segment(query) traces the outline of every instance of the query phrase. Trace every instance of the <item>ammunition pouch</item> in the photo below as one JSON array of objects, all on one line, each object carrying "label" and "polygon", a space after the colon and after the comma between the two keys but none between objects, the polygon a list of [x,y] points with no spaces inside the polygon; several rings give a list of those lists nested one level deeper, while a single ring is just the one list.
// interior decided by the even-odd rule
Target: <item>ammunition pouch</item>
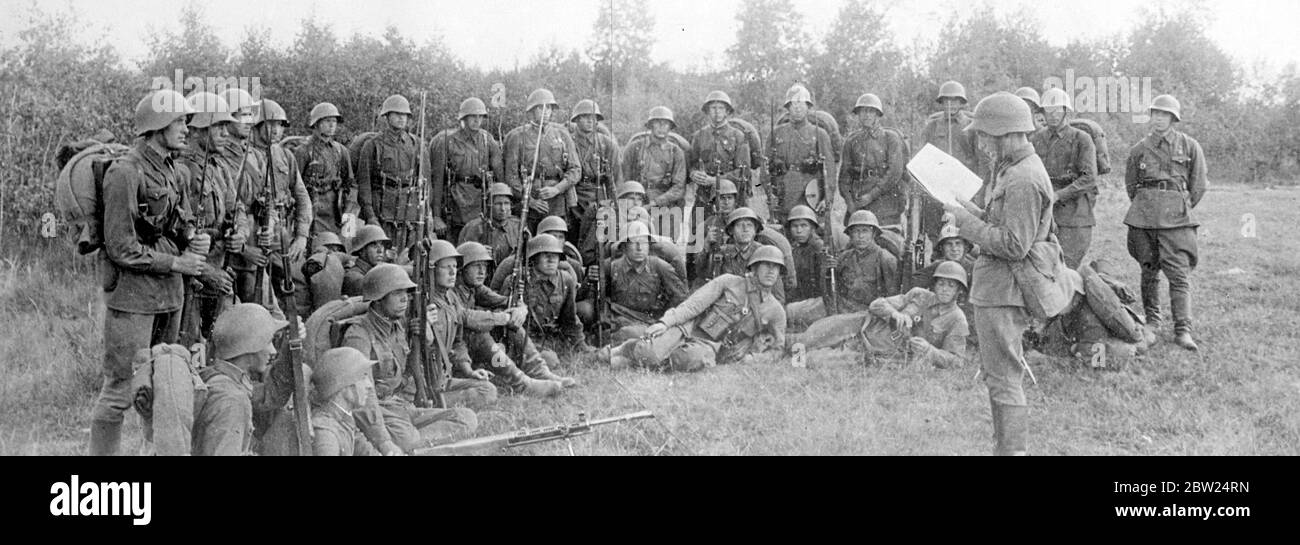
[{"label": "ammunition pouch", "polygon": [[776,177],[782,176],[788,172],[788,168],[785,162],[778,159],[772,159],[768,165],[768,170],[770,175]]},{"label": "ammunition pouch", "polygon": [[823,163],[812,158],[808,158],[800,162],[799,167],[800,172],[807,175],[820,175],[823,168]]}]

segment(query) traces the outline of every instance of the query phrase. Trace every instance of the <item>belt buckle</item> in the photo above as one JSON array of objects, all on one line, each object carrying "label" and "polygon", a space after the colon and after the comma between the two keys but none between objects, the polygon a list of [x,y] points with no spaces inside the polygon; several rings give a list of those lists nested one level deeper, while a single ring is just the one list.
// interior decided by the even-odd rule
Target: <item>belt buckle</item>
[{"label": "belt buckle", "polygon": [[1160,180],[1157,184],[1157,188],[1160,190],[1164,191],[1168,191],[1168,181],[1164,180]]}]

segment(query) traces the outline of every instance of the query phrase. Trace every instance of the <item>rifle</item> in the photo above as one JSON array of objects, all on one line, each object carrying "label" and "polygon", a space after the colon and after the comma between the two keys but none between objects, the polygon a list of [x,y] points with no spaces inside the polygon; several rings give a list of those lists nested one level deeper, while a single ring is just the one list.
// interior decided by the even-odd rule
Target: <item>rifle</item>
[{"label": "rifle", "polygon": [[[420,238],[412,247],[413,257],[412,261],[413,281],[415,285],[412,303],[408,308],[408,314],[415,318],[423,317],[422,323],[428,319],[425,315],[427,304],[425,286],[428,279],[429,253],[432,237],[428,231],[430,227],[424,219],[424,212],[428,205],[428,185],[424,179],[423,165],[427,150],[423,144],[426,134],[426,93],[422,92],[419,136],[420,140],[415,181],[420,215],[416,222]],[[408,333],[408,342],[411,347],[408,357],[407,366],[411,370],[416,386],[415,405],[424,408],[431,407],[444,408],[446,404],[443,394],[447,370],[444,365],[431,363],[426,348],[431,340],[434,344],[433,349],[442,359],[446,357],[435,336],[430,340],[427,327],[419,327],[417,331]]]},{"label": "rifle", "polygon": [[[598,273],[594,280],[595,292],[595,312],[597,317],[602,317],[605,305],[606,243],[600,240],[599,233],[602,232],[598,218],[600,214],[599,210],[607,201],[608,197],[605,184],[602,178],[603,149],[600,135],[597,133],[596,158],[596,170],[597,202],[595,207],[594,230],[595,244],[597,248],[597,263]],[[604,333],[600,319],[596,319],[596,337],[598,346],[604,346]]]},{"label": "rifle", "polygon": [[900,274],[900,284],[904,286],[910,286],[912,275],[926,266],[925,241],[921,224],[921,208],[923,202],[917,187],[917,183],[909,171],[905,173],[910,183],[907,198],[907,235],[910,240],[905,241],[904,248],[905,253],[903,267],[904,274]]},{"label": "rifle", "polygon": [[[821,178],[820,182],[821,202],[823,209],[823,222],[829,235],[825,241],[825,252],[830,256],[834,256],[837,252],[835,241],[835,233],[830,232],[832,227],[832,212],[834,197],[838,192],[838,187],[832,187],[826,166],[827,158],[818,148],[818,154],[821,161]],[[835,267],[827,267],[827,280],[829,291],[827,302],[827,315],[834,315],[839,313],[838,296],[838,287]]]},{"label": "rifle", "polygon": [[490,436],[470,439],[448,444],[416,449],[410,453],[417,456],[463,455],[484,452],[491,452],[557,440],[569,440],[575,437],[591,433],[596,427],[609,424],[634,421],[654,417],[651,411],[640,411],[624,415],[596,420],[588,420],[584,411],[579,413],[577,421],[572,424],[562,424],[534,429],[526,429]]},{"label": "rifle", "polygon": [[[491,204],[490,194],[490,189],[494,181],[494,177],[489,165],[480,164],[481,199],[480,208],[480,220],[484,228],[490,225],[489,220],[489,212]],[[487,140],[487,136],[484,136],[484,149],[489,148]],[[490,150],[489,152],[489,164],[490,162]]]},{"label": "rifle", "polygon": [[[266,160],[264,165],[264,182],[258,219],[259,235],[270,232],[272,228],[272,216],[276,211],[277,206],[275,186],[273,178],[273,151],[269,126],[267,126],[266,143]],[[257,268],[255,287],[256,296],[264,307],[271,308],[273,303],[264,281],[270,274],[269,267],[265,264]],[[264,258],[269,258],[271,248],[269,243],[261,246]],[[289,276],[289,269],[284,269],[284,276]]]},{"label": "rifle", "polygon": [[[520,214],[521,218],[521,228],[520,235],[515,252],[514,275],[515,284],[508,297],[507,307],[512,308],[522,303],[527,285],[527,278],[526,247],[528,239],[527,220],[530,210],[533,184],[539,164],[540,156],[540,148],[545,127],[548,110],[544,105],[542,110],[531,173],[523,180],[522,203]],[[519,362],[523,361],[524,342],[515,347],[515,361]]]},{"label": "rifle", "polygon": [[[774,165],[775,157],[775,153],[771,153],[767,159],[767,165],[768,181],[765,188],[767,196],[767,206],[769,214],[769,222],[775,221],[776,217],[775,213],[779,207],[775,190],[776,178]],[[770,129],[768,143],[769,146],[773,146],[775,141],[774,137],[775,133],[776,107],[774,100],[770,104]]]}]

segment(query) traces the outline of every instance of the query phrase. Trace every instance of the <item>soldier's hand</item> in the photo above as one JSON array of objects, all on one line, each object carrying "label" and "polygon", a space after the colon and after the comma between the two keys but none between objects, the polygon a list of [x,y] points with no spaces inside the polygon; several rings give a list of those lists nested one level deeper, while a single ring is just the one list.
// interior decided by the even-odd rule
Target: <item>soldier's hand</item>
[{"label": "soldier's hand", "polygon": [[974,216],[978,217],[982,217],[984,213],[984,210],[968,200],[958,198],[957,200],[961,207],[954,206],[950,204],[945,204],[945,209],[951,212],[955,212],[955,209],[962,209]]},{"label": "soldier's hand", "polygon": [[530,201],[530,210],[540,214],[548,214],[550,210],[548,201],[541,199],[534,199]]},{"label": "soldier's hand", "polygon": [[710,225],[708,228],[708,242],[712,244],[721,244],[722,240],[722,229],[714,225]]},{"label": "soldier's hand", "polygon": [[542,200],[549,200],[559,195],[561,193],[556,187],[552,186],[550,187],[544,187],[538,190],[537,197]]},{"label": "soldier's hand", "polygon": [[492,375],[490,372],[484,369],[475,369],[470,372],[470,377],[478,380],[487,381],[491,379]]},{"label": "soldier's hand", "polygon": [[242,255],[247,262],[257,267],[264,267],[268,262],[267,256],[258,247],[251,245],[245,245]]},{"label": "soldier's hand", "polygon": [[187,247],[189,251],[202,255],[207,255],[211,248],[211,237],[206,233],[200,233],[195,235],[191,238]]},{"label": "soldier's hand", "polygon": [[644,336],[649,337],[655,337],[659,336],[665,332],[668,327],[661,322],[656,322],[648,327],[644,332]]},{"label": "soldier's hand", "polygon": [[205,261],[203,257],[190,252],[185,252],[181,255],[175,257],[172,263],[172,272],[190,276],[198,276],[204,273],[205,267]]},{"label": "soldier's hand", "polygon": [[382,444],[379,448],[380,451],[383,456],[406,456],[402,449],[392,442],[389,441]]},{"label": "soldier's hand", "polygon": [[900,312],[895,312],[892,318],[897,331],[905,335],[909,334],[913,323],[913,316]]},{"label": "soldier's hand", "polygon": [[838,267],[838,261],[836,256],[832,255],[826,255],[822,257],[824,269],[830,269]]},{"label": "soldier's hand", "polygon": [[870,194],[864,194],[857,197],[857,208],[862,209],[869,207],[874,201],[874,197]]},{"label": "soldier's hand", "polygon": [[909,348],[916,354],[920,355],[929,351],[933,346],[923,338],[919,337],[913,337],[908,340]]},{"label": "soldier's hand", "polygon": [[233,293],[233,280],[227,271],[214,267],[206,267],[204,273],[199,279],[204,285],[217,291],[222,294],[229,294]]},{"label": "soldier's hand", "polygon": [[704,171],[700,170],[692,170],[690,176],[690,180],[695,183],[702,185],[711,182],[711,180]]},{"label": "soldier's hand", "polygon": [[586,274],[586,278],[598,278],[600,273],[599,265],[591,265],[587,267]]},{"label": "soldier's hand", "polygon": [[226,251],[230,253],[241,253],[246,243],[246,236],[242,231],[234,230],[224,241]]},{"label": "soldier's hand", "polygon": [[272,233],[270,229],[260,229],[256,235],[257,246],[262,247],[269,247],[272,242]]},{"label": "soldier's hand", "polygon": [[354,237],[358,227],[357,222],[357,216],[346,213],[341,216],[340,227],[340,236],[343,238],[350,238]]},{"label": "soldier's hand", "polygon": [[293,261],[300,260],[306,249],[307,241],[305,237],[297,236],[291,243],[287,253],[288,257]]},{"label": "soldier's hand", "polygon": [[510,316],[508,323],[509,326],[514,327],[522,327],[526,320],[528,315],[528,310],[526,306],[521,305],[510,309],[507,312]]},{"label": "soldier's hand", "polygon": [[407,330],[409,335],[418,335],[421,331],[423,327],[424,321],[419,315],[415,315],[408,318]]},{"label": "soldier's hand", "polygon": [[437,235],[442,236],[447,232],[448,226],[442,218],[438,217],[433,217],[431,220],[431,226],[434,231]]}]

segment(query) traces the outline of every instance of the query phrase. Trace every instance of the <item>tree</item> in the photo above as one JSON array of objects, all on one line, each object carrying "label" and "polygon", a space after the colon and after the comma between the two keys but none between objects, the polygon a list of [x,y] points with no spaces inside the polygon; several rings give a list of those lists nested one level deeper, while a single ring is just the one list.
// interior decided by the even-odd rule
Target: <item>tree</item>
[{"label": "tree", "polygon": [[778,94],[783,93],[792,84],[800,81],[807,69],[806,62],[810,49],[802,14],[794,10],[790,0],[755,0],[745,3],[737,16],[740,26],[737,32],[737,43],[726,49],[737,94],[733,99],[745,104],[767,104],[773,100],[780,100]]},{"label": "tree", "polygon": [[188,76],[209,77],[224,76],[229,67],[229,52],[218,37],[214,29],[205,19],[202,5],[196,2],[188,2],[182,10],[179,32],[165,31],[161,33],[155,32],[149,37],[150,54],[140,68],[146,75],[172,78],[175,70],[181,70]]},{"label": "tree", "polygon": [[592,63],[597,81],[597,87],[607,93],[613,93],[616,86],[620,87],[626,83],[629,75],[640,71],[650,65],[649,53],[654,44],[654,32],[655,22],[649,11],[646,0],[599,0],[599,13],[593,29],[593,36],[586,50],[587,56]]},{"label": "tree", "polygon": [[893,46],[892,38],[885,24],[885,14],[878,0],[846,0],[840,9],[834,25],[823,41],[822,51],[812,58],[810,87],[814,93],[819,108],[829,111],[839,119],[852,110],[853,104],[862,93],[870,92],[878,95],[887,104],[892,104],[901,97],[896,86],[899,82],[898,71],[907,69],[902,64],[902,53]]},{"label": "tree", "polygon": [[968,96],[974,103],[983,95],[1024,85],[1041,86],[1054,64],[1055,51],[1039,32],[1037,23],[1023,14],[1014,14],[1002,20],[987,6],[967,19],[952,18],[940,35],[939,47],[931,56],[929,65],[932,87],[927,90],[931,101],[939,85],[946,80],[957,80],[966,87]]}]

